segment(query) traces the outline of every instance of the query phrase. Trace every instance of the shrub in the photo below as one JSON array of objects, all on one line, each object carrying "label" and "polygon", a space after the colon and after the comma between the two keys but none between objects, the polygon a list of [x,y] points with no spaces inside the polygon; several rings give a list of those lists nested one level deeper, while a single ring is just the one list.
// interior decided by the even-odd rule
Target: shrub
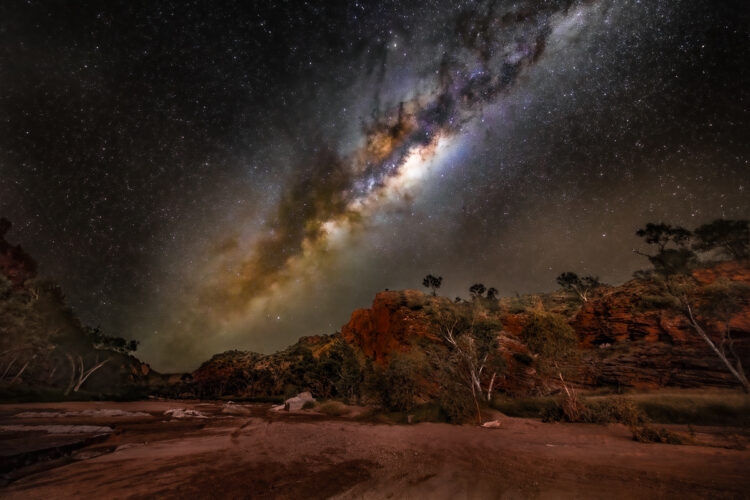
[{"label": "shrub", "polygon": [[572,409],[570,398],[561,398],[553,407],[545,409],[542,415],[543,421],[547,422],[558,421],[605,424],[610,423],[621,423],[632,428],[645,425],[647,421],[646,416],[635,403],[627,399],[620,397],[607,398],[601,401],[588,401],[584,403],[578,403],[576,407]]},{"label": "shrub", "polygon": [[317,410],[326,415],[336,417],[345,415],[349,413],[349,409],[344,404],[335,401],[331,401],[323,404]]},{"label": "shrub", "polygon": [[633,434],[633,440],[644,443],[661,443],[678,445],[693,444],[696,442],[690,437],[679,434],[669,431],[664,428],[656,429],[647,425],[642,425],[638,426],[630,427]]},{"label": "shrub", "polygon": [[364,386],[367,392],[372,395],[383,408],[393,411],[407,411],[413,407],[415,398],[419,385],[419,377],[420,367],[416,361],[404,355],[395,353],[391,358],[387,367],[383,368],[371,365],[366,367]]},{"label": "shrub", "polygon": [[303,410],[315,408],[315,402],[313,401],[307,401],[303,404],[302,408]]},{"label": "shrub", "polygon": [[452,377],[449,381],[447,376],[442,376],[441,385],[441,392],[439,400],[440,407],[449,422],[458,424],[466,422],[476,416],[476,407],[470,389]]},{"label": "shrub", "polygon": [[639,299],[635,308],[640,311],[658,310],[667,309],[672,309],[679,306],[679,302],[673,297],[662,295],[642,295]]},{"label": "shrub", "polygon": [[621,397],[612,397],[599,402],[591,402],[587,403],[587,417],[589,421],[597,423],[621,423],[630,427],[642,425],[648,421],[643,411],[632,401]]}]

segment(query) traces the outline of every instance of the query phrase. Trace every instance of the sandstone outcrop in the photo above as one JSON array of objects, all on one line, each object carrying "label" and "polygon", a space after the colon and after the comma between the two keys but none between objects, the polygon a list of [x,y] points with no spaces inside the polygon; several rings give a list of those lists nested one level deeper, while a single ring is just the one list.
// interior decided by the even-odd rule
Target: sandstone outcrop
[{"label": "sandstone outcrop", "polygon": [[[675,309],[647,307],[658,292],[652,285],[638,280],[634,280],[609,290],[604,296],[586,303],[572,319],[571,324],[579,335],[582,347],[589,349],[590,366],[594,384],[610,384],[643,388],[667,386],[691,387],[705,385],[734,387],[736,382],[707,344],[694,332],[686,317]],[[750,264],[738,262],[723,262],[715,266],[697,269],[693,274],[697,281],[704,285],[713,283],[717,279],[750,283]],[[744,306],[730,318],[729,325],[732,336],[735,340],[735,348],[742,358],[745,366],[750,364],[750,297],[745,297]],[[698,316],[710,335],[718,339],[721,325],[711,319]]]},{"label": "sandstone outcrop", "polygon": [[448,299],[428,297],[423,293],[413,290],[387,291],[377,293],[371,309],[361,309],[354,311],[349,322],[341,328],[341,334],[346,341],[358,347],[367,356],[383,362],[392,352],[402,352],[408,350],[414,341],[420,338],[436,341],[438,340],[431,331],[431,322],[425,310],[428,303],[439,303]]}]

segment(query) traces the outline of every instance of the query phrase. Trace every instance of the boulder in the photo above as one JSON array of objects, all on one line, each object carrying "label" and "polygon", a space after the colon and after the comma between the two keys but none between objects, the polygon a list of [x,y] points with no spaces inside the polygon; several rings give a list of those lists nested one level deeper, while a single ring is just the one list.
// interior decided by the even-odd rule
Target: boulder
[{"label": "boulder", "polygon": [[294,397],[290,398],[285,401],[284,408],[287,411],[297,411],[302,409],[306,402],[315,402],[315,400],[312,396],[310,392],[303,392]]}]

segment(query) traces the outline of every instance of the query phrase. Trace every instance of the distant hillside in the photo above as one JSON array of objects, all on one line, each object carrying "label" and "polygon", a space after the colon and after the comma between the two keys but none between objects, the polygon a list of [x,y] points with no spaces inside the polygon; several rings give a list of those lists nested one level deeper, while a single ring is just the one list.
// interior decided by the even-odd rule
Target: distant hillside
[{"label": "distant hillside", "polygon": [[163,378],[129,353],[137,345],[120,338],[106,335],[98,330],[82,325],[72,310],[66,305],[62,291],[57,285],[37,279],[37,264],[21,247],[12,245],[4,239],[11,226],[6,220],[0,219],[0,400],[47,399],[136,396],[145,394],[149,385],[159,383]]},{"label": "distant hillside", "polygon": [[[661,304],[654,284],[644,280],[632,280],[622,285],[598,287],[585,304],[569,292],[559,292],[461,302],[458,307],[471,308],[483,319],[500,323],[497,330],[498,348],[506,362],[506,368],[496,387],[511,394],[541,393],[549,388],[536,373],[534,361],[520,333],[533,315],[543,313],[559,314],[573,327],[578,338],[581,355],[574,367],[573,381],[588,387],[609,386],[642,388],[715,386],[720,387],[737,387],[736,382],[704,342],[694,334],[685,318]],[[424,353],[444,348],[435,329],[435,321],[441,310],[458,305],[445,297],[434,297],[415,290],[381,292],[376,295],[371,308],[354,311],[349,322],[334,335],[300,339],[296,345],[271,355],[232,351],[215,356],[193,373],[193,390],[204,396],[234,395],[252,397],[279,396],[299,390],[310,390],[324,396],[335,395],[336,365],[327,370],[317,365],[336,363],[327,358],[332,347],[351,349],[361,365],[386,366],[394,356]],[[750,285],[750,263],[729,261],[694,270],[692,275],[704,285],[720,280],[739,281]],[[750,298],[746,295],[743,306],[729,321],[737,350],[750,366]],[[707,318],[700,318],[715,335],[720,324]],[[424,393],[429,393],[429,384],[423,384]]]}]

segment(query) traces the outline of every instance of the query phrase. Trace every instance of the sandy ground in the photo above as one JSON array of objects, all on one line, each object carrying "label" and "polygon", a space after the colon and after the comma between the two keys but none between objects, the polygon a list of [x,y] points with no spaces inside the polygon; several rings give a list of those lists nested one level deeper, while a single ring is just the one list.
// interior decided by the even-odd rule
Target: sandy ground
[{"label": "sandy ground", "polygon": [[[503,418],[501,429],[428,423],[406,426],[364,423],[345,418],[331,418],[320,415],[269,413],[269,405],[223,405],[219,403],[149,401],[125,403],[79,403],[0,405],[0,443],[5,457],[34,453],[57,440],[71,439],[69,435],[54,434],[62,425],[108,427],[112,431],[57,458],[6,474],[12,481],[0,489],[0,497],[13,499],[86,498],[351,498],[510,499],[535,498],[750,498],[750,450],[712,447],[638,443],[631,440],[629,431],[620,425],[548,424],[529,419]],[[165,411],[176,408],[200,411],[206,418],[191,416],[179,419],[164,415]],[[701,428],[698,435],[712,436],[735,431]],[[51,432],[19,426],[54,426]]]}]

